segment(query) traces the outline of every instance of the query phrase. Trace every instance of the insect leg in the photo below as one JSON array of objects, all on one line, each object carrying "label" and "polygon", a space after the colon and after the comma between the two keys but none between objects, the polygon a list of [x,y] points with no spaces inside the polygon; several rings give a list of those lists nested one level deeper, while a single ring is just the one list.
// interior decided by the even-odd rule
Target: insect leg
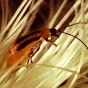
[{"label": "insect leg", "polygon": [[40,44],[41,46],[42,41],[40,41],[36,44],[35,44],[31,50],[31,51],[28,56],[29,58],[27,62],[27,66],[29,63],[30,60],[30,63],[33,63],[32,58],[38,51],[40,48]]},{"label": "insect leg", "polygon": [[46,38],[45,40],[48,42],[50,42],[54,45],[57,46],[54,42]]}]

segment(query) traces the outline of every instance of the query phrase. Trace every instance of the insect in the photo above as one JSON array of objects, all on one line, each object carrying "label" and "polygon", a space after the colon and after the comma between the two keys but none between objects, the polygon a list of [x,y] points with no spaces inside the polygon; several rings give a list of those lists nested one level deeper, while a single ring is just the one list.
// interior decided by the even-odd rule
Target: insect
[{"label": "insect", "polygon": [[[16,63],[18,62],[21,57],[23,58],[19,64],[25,61],[27,57],[29,58],[27,62],[28,65],[30,59],[31,64],[32,62],[32,58],[33,56],[39,49],[43,40],[43,39],[47,41],[47,42],[51,42],[53,45],[57,46],[51,39],[52,35],[53,36],[59,37],[60,36],[60,32],[71,36],[77,39],[84,44],[84,45],[88,50],[88,48],[84,42],[80,39],[75,36],[68,33],[62,32],[64,31],[57,30],[53,28],[49,29],[50,28],[45,28],[40,31],[36,31],[29,33],[28,34],[21,37],[16,40],[11,46],[9,51],[8,56],[6,60],[8,60],[6,62],[6,66],[9,67],[10,67]],[[80,23],[76,23],[75,24],[69,25],[66,27],[72,26],[78,24]],[[83,24],[87,24],[84,22],[79,22]],[[64,28],[66,28],[65,26]]]}]

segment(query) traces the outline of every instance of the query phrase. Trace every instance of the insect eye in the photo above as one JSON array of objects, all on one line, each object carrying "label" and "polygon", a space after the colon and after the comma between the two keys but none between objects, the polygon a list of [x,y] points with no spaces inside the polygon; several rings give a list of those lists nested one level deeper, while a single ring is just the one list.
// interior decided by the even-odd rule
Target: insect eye
[{"label": "insect eye", "polygon": [[60,37],[58,36],[60,36],[58,31],[56,29],[52,28],[50,30],[52,36]]}]

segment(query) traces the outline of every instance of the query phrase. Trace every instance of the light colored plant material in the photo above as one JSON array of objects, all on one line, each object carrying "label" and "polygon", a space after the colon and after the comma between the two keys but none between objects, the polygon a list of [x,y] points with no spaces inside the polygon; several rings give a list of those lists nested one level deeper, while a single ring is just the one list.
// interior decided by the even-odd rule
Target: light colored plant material
[{"label": "light colored plant material", "polygon": [[[16,12],[12,18],[9,22],[9,23],[1,27],[0,40],[0,70],[0,88],[55,88],[59,86],[59,88],[77,88],[75,87],[81,88],[85,88],[88,86],[87,81],[88,83],[88,78],[86,75],[88,72],[87,68],[88,68],[87,63],[88,65],[88,51],[86,48],[80,41],[73,37],[65,34],[63,32],[60,36],[60,37],[55,40],[55,44],[57,44],[57,48],[53,45],[48,45],[51,43],[47,43],[45,40],[42,44],[39,51],[33,57],[34,64],[29,64],[28,68],[26,68],[26,65],[22,65],[18,67],[21,68],[16,72],[12,73],[13,69],[14,69],[18,66],[17,65],[19,62],[15,64],[10,68],[6,68],[5,63],[5,59],[7,55],[7,53],[12,42],[16,39],[20,32],[24,31],[23,34],[25,34],[28,30],[32,23],[39,9],[40,4],[44,1],[43,0],[39,0],[34,3],[35,0],[28,0],[30,1],[24,0],[21,4]],[[67,13],[68,14],[65,14],[63,18],[57,25],[56,24],[56,22],[61,11],[63,11],[63,7],[65,7],[67,0],[64,0],[62,6],[61,4],[60,10],[58,9],[55,14],[54,13],[51,17],[51,21],[49,16],[48,18],[49,18],[47,21],[45,18],[43,14],[42,16],[44,20],[46,20],[45,22],[50,21],[46,26],[50,28],[54,26],[53,25],[57,26],[54,28],[59,29],[66,20],[70,18],[69,17],[73,11],[77,11],[78,9],[78,6],[81,5],[81,7],[78,12],[76,12],[74,19],[69,23],[71,24],[79,22],[87,22],[88,20],[88,11],[87,13],[88,7],[88,1],[86,0],[83,3],[83,0],[77,0]],[[79,24],[81,23],[78,24],[71,27],[68,27],[63,31],[69,33],[76,36],[82,40],[87,46],[88,44],[88,40],[87,35],[88,24]],[[27,8],[29,8],[29,6],[31,6],[29,10],[26,14],[24,14]],[[60,86],[65,80],[66,82],[64,85]],[[8,32],[8,34],[4,37],[7,30]],[[2,23],[4,22],[2,18]],[[26,27],[26,30],[23,29]],[[19,59],[21,60],[24,56],[23,57]],[[32,17],[31,15],[32,13],[33,15]],[[2,3],[4,2],[2,1],[1,1]],[[7,23],[6,20],[5,23]],[[7,1],[6,4],[7,6]]]}]

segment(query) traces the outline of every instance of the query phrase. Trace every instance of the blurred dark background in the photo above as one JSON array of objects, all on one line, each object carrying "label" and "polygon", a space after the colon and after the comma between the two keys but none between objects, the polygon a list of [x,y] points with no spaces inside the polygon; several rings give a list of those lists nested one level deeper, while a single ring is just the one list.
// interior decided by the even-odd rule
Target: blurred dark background
[{"label": "blurred dark background", "polygon": [[[49,14],[50,8],[50,6],[51,0],[44,0],[42,4],[40,5],[39,12],[41,12],[45,17],[46,20]],[[41,16],[40,17],[40,13],[37,13],[36,17],[31,27],[32,30],[39,30],[39,28],[43,27],[41,26],[46,26],[46,24],[44,24],[44,22]],[[62,12],[61,13],[61,14],[58,18],[56,22],[56,25],[61,19],[62,21],[62,19],[67,12],[73,5],[75,2],[75,0],[68,0]],[[13,15],[23,0],[9,0],[9,5],[11,9],[12,15]],[[53,2],[53,11],[56,12],[58,8],[59,8],[63,1],[64,0],[52,0]],[[72,14],[62,26],[62,27],[69,24],[69,22],[73,19],[74,15],[75,12],[72,13]],[[48,25],[48,20],[47,23]],[[56,26],[55,24],[54,26]]]}]

